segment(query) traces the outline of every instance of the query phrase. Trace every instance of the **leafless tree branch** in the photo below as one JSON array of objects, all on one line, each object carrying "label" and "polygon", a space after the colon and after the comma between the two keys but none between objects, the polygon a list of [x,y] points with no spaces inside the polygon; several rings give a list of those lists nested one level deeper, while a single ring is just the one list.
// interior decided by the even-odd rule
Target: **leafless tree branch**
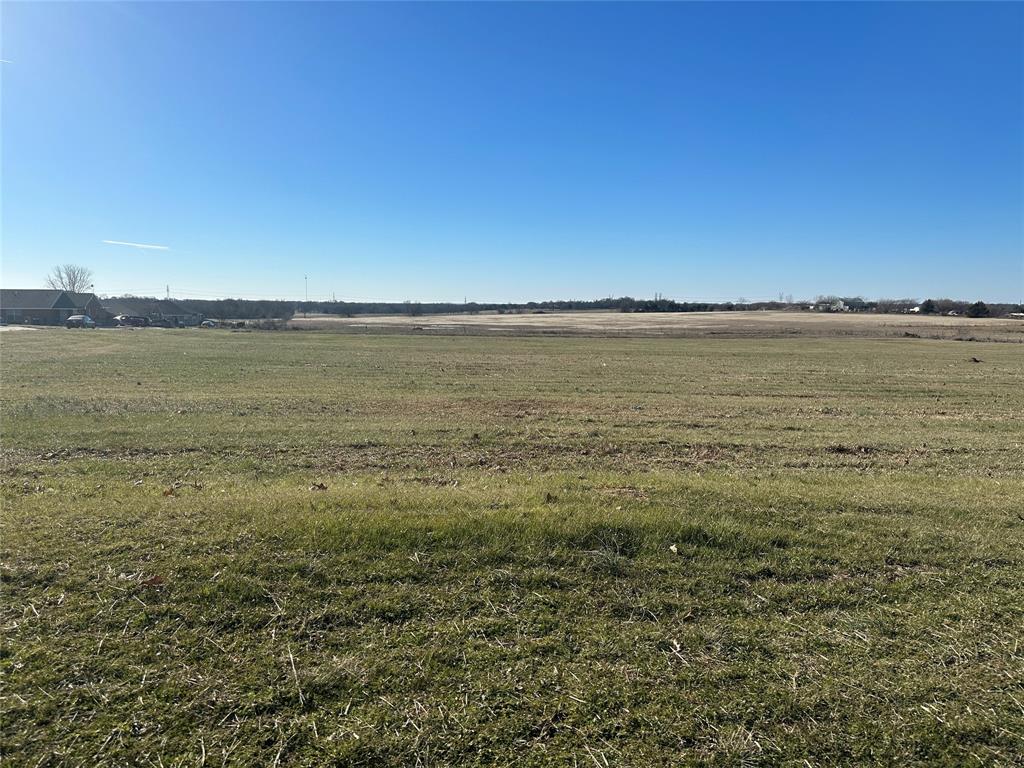
[{"label": "leafless tree branch", "polygon": [[92,271],[85,267],[73,264],[56,265],[46,279],[46,283],[49,288],[78,293],[87,291],[92,285]]}]

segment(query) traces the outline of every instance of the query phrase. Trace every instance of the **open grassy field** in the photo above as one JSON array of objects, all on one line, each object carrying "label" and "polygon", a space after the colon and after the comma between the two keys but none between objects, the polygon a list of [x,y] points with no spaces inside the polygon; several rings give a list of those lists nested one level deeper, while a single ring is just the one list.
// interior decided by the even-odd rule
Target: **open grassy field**
[{"label": "open grassy field", "polygon": [[1010,318],[971,318],[934,315],[765,311],[661,313],[624,313],[616,311],[579,311],[572,312],[448,314],[415,316],[397,315],[361,315],[350,317],[334,315],[299,315],[290,322],[294,328],[342,331],[347,332],[490,335],[560,335],[614,337],[743,338],[811,337],[820,338],[921,338],[1024,343],[1024,321]]},{"label": "open grassy field", "polygon": [[293,766],[1022,765],[1024,761],[1024,358],[1019,345],[911,339],[630,339],[474,337],[177,331],[52,331],[2,335],[2,752],[8,766]]}]

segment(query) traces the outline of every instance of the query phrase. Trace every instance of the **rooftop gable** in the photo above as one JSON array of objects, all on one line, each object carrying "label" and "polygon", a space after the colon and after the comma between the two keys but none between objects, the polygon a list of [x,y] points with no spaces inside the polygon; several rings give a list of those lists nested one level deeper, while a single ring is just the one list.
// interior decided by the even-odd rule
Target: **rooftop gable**
[{"label": "rooftop gable", "polygon": [[85,308],[92,302],[97,302],[99,301],[96,295],[92,293],[78,293],[66,292],[67,296],[71,299],[75,307]]}]

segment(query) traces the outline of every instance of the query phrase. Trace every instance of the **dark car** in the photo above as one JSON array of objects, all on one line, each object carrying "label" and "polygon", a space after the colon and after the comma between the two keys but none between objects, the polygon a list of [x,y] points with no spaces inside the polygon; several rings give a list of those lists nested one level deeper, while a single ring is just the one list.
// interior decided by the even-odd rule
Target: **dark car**
[{"label": "dark car", "polygon": [[139,316],[123,315],[118,315],[113,319],[117,322],[118,326],[127,327],[147,327],[150,323],[148,318]]},{"label": "dark car", "polygon": [[96,323],[89,315],[71,315],[66,319],[65,324],[67,328],[96,328]]}]

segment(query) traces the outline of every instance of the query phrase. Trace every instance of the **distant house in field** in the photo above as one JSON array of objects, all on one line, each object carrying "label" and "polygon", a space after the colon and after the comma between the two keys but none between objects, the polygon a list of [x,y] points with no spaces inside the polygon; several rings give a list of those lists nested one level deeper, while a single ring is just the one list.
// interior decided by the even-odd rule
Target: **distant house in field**
[{"label": "distant house in field", "polygon": [[103,311],[99,300],[93,293],[76,293],[53,289],[0,289],[0,322],[11,324],[25,324],[58,325],[63,324],[70,315],[86,314],[96,320],[103,319]]},{"label": "distant house in field", "polygon": [[811,310],[821,312],[843,312],[848,311],[848,308],[842,299],[836,299],[830,300],[819,301],[809,307]]},{"label": "distant house in field", "polygon": [[203,319],[201,314],[190,310],[171,300],[139,297],[103,298],[102,305],[104,310],[112,316],[126,315],[138,317],[144,317],[152,321],[166,321],[173,325],[188,326],[198,326]]}]

